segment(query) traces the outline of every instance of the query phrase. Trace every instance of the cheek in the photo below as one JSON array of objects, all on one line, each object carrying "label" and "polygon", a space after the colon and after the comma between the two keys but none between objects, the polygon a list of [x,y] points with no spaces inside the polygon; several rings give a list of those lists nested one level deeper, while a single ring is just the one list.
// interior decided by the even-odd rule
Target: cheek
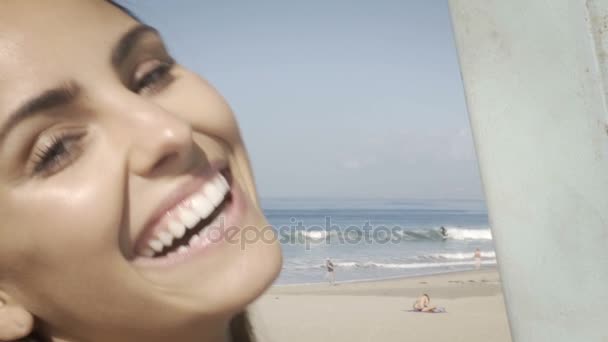
[{"label": "cheek", "polygon": [[[104,260],[99,255],[106,256],[117,249],[116,241],[121,217],[117,207],[120,203],[111,192],[112,187],[103,184],[102,180],[89,181],[62,186],[61,184],[41,185],[34,191],[24,190],[10,200],[11,206],[10,215],[3,223],[0,245],[2,264],[13,270],[15,278],[27,280],[33,277],[43,279],[49,275],[58,275],[67,274],[96,260]],[[82,263],[73,263],[80,259]],[[6,229],[13,226],[17,229]]]},{"label": "cheek", "polygon": [[112,288],[117,274],[125,273],[117,241],[122,221],[121,210],[123,203],[117,193],[116,183],[109,184],[110,177],[99,177],[99,173],[91,173],[80,181],[67,184],[41,185],[34,189],[20,189],[19,195],[11,197],[11,216],[1,224],[18,228],[19,234],[7,234],[6,226],[0,227],[0,269],[7,271],[5,279],[17,299],[25,305],[30,311],[52,323],[77,320],[84,314],[82,304],[96,292]]},{"label": "cheek", "polygon": [[159,104],[165,108],[166,110],[179,116],[185,121],[191,124],[194,131],[204,134],[216,137],[233,146],[242,143],[241,137],[235,117],[230,107],[220,94],[202,78],[183,69],[179,69],[176,73],[176,80],[167,91],[159,100]]}]

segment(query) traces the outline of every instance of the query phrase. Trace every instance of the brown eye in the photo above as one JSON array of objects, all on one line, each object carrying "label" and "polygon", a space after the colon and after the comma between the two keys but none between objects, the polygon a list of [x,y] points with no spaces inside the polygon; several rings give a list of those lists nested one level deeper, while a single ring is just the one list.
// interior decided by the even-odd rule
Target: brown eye
[{"label": "brown eye", "polygon": [[60,171],[76,158],[78,155],[78,144],[83,135],[82,132],[78,134],[62,134],[53,137],[46,143],[36,149],[33,156],[31,172],[35,175],[49,175]]},{"label": "brown eye", "polygon": [[169,84],[170,84],[173,79],[171,71],[175,63],[173,60],[166,61],[154,60],[143,62],[135,73],[133,91],[140,94],[152,94],[161,90]]}]

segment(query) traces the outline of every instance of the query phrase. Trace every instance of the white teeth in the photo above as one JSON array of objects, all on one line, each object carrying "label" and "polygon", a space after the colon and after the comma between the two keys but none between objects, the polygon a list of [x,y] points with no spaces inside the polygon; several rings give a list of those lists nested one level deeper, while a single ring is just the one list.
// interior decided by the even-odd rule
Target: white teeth
[{"label": "white teeth", "polygon": [[189,229],[195,226],[199,221],[200,220],[198,216],[194,212],[189,209],[185,208],[179,208],[178,213],[179,217],[182,223]]},{"label": "white teeth", "polygon": [[225,192],[223,192],[221,188],[217,188],[219,187],[214,183],[216,182],[209,182],[205,184],[203,191],[207,199],[209,199],[214,206],[217,206],[222,202]]},{"label": "white teeth", "polygon": [[192,197],[191,203],[193,210],[203,219],[207,218],[211,214],[215,208],[214,205],[203,195],[199,194]]},{"label": "white teeth", "polygon": [[173,236],[169,233],[165,231],[163,231],[158,234],[158,238],[165,246],[169,246],[172,244],[173,240]]},{"label": "white teeth", "polygon": [[200,242],[200,237],[197,235],[193,235],[189,242],[190,247],[191,246],[194,246],[199,240]]},{"label": "white teeth", "polygon": [[170,232],[175,238],[179,239],[183,237],[186,231],[186,227],[182,224],[176,221],[170,219],[169,223],[168,228]]},{"label": "white teeth", "polygon": [[221,191],[224,195],[225,195],[229,188],[228,184],[223,175],[219,174],[215,179],[214,181],[216,185]]},{"label": "white teeth", "polygon": [[163,244],[161,241],[157,240],[150,240],[148,244],[150,245],[148,246],[156,252],[161,252],[163,249]]},{"label": "white teeth", "polygon": [[221,182],[227,190],[230,188],[229,184],[225,177],[221,174],[220,173],[219,178]]},{"label": "white teeth", "polygon": [[141,252],[141,255],[145,257],[153,257],[155,253],[154,250],[150,249],[151,248],[147,248]]},{"label": "white teeth", "polygon": [[[185,234],[187,229],[193,228],[197,224],[203,219],[207,219],[225,198],[226,194],[231,190],[228,182],[222,174],[218,174],[213,180],[207,182],[200,193],[194,195],[190,200],[191,208],[180,207],[177,211],[177,218],[170,219],[166,230],[157,234],[157,238],[149,241],[148,247],[141,251],[141,255],[147,257],[152,257],[157,253],[161,253],[165,246],[169,247],[174,243],[174,239],[181,239]],[[189,239],[189,245],[193,246],[201,241],[201,236],[195,235]],[[180,246],[176,252],[179,253],[184,253],[188,251],[187,246]]]}]

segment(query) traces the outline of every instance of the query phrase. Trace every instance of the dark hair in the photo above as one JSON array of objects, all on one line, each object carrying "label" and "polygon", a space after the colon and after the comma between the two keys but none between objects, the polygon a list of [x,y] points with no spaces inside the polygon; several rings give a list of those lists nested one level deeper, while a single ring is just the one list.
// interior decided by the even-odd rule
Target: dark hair
[{"label": "dark hair", "polygon": [[118,3],[113,0],[107,0],[108,4],[109,3],[120,10],[124,13],[128,15],[128,16],[141,23],[144,22],[138,18],[132,11],[122,5]]},{"label": "dark hair", "polygon": [[[250,322],[247,312],[244,311],[233,317],[234,318],[230,321],[229,328],[231,339],[229,339],[233,342],[254,342],[256,341],[255,337],[253,333],[253,328]],[[26,337],[22,339],[17,340],[14,342],[51,342],[50,338],[42,335],[40,332],[35,329],[31,334]]]},{"label": "dark hair", "polygon": [[[248,312],[244,311],[232,317],[234,318],[230,321],[229,328],[232,342],[255,342],[255,337],[253,333],[253,329],[247,313]],[[38,330],[34,329],[34,331],[28,336],[22,339],[15,341],[18,342],[50,342],[49,338],[45,336],[42,336]],[[124,13],[138,22],[143,22],[134,13],[122,5],[112,0],[105,0],[110,4],[117,8]]]}]

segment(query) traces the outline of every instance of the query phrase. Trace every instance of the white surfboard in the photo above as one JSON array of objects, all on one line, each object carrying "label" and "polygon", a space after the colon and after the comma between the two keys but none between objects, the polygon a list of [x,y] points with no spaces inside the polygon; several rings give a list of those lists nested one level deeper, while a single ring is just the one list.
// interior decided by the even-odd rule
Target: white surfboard
[{"label": "white surfboard", "polygon": [[608,124],[607,100],[608,80],[608,1],[604,0],[507,0],[450,0],[450,7],[468,106],[504,291],[513,340],[517,342],[565,341],[608,342]]}]

